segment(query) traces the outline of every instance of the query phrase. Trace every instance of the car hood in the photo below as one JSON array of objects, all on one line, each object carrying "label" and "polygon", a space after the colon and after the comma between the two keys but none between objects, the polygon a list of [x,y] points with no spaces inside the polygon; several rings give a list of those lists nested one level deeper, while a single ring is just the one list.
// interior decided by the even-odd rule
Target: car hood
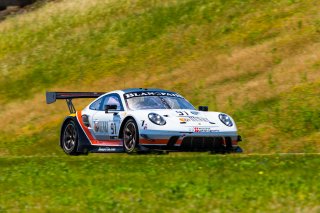
[{"label": "car hood", "polygon": [[219,114],[222,112],[209,112],[193,110],[167,109],[152,109],[150,110],[137,110],[132,112],[139,120],[143,119],[144,120],[149,121],[148,116],[149,113],[156,113],[160,115],[165,119],[167,123],[166,127],[173,129],[179,128],[179,129],[183,128],[196,127],[213,127],[225,130],[237,129],[235,123],[231,117],[230,117],[234,125],[230,128],[223,124],[219,118]]}]

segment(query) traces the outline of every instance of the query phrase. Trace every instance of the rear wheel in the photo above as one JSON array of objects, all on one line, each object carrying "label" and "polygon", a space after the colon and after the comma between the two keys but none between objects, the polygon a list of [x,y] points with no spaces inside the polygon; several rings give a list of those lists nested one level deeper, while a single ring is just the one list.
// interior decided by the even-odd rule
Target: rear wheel
[{"label": "rear wheel", "polygon": [[77,155],[80,153],[77,153],[78,141],[78,131],[74,121],[73,120],[69,120],[71,121],[67,122],[65,126],[64,126],[62,139],[61,144],[63,150],[66,154],[71,155]]},{"label": "rear wheel", "polygon": [[139,137],[139,133],[138,128],[136,123],[133,119],[129,119],[126,123],[123,130],[123,147],[126,153],[132,154],[130,153],[135,153],[138,151]]}]

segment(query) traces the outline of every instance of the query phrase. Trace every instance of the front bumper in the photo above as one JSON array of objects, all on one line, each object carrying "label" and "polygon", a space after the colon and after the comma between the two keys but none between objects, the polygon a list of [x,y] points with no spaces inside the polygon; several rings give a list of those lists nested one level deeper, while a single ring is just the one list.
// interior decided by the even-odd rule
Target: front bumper
[{"label": "front bumper", "polygon": [[217,132],[213,133],[185,132],[167,131],[165,132],[153,131],[144,132],[144,134],[140,134],[139,144],[146,147],[156,149],[170,150],[187,151],[206,151],[231,152],[239,150],[238,142],[241,142],[241,137],[235,132]]}]

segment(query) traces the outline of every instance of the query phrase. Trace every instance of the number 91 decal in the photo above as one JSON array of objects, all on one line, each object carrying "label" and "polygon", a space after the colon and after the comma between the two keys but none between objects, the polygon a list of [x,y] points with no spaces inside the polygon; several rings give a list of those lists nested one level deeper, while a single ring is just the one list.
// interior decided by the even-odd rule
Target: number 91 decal
[{"label": "number 91 decal", "polygon": [[176,114],[177,112],[179,116],[188,116],[189,114],[185,111],[176,111]]},{"label": "number 91 decal", "polygon": [[116,135],[117,131],[116,130],[117,126],[116,128],[116,123],[112,122],[111,121],[109,126],[110,128],[110,135]]}]

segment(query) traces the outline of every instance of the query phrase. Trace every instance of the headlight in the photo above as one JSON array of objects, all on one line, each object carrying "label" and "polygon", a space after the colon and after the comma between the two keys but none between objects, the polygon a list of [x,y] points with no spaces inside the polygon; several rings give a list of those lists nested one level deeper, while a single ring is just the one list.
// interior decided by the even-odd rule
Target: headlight
[{"label": "headlight", "polygon": [[231,119],[228,115],[224,114],[219,114],[219,118],[225,125],[230,127],[233,126],[233,123]]},{"label": "headlight", "polygon": [[149,120],[154,123],[158,125],[165,125],[166,123],[166,122],[163,117],[158,114],[154,113],[149,113],[148,116]]}]

